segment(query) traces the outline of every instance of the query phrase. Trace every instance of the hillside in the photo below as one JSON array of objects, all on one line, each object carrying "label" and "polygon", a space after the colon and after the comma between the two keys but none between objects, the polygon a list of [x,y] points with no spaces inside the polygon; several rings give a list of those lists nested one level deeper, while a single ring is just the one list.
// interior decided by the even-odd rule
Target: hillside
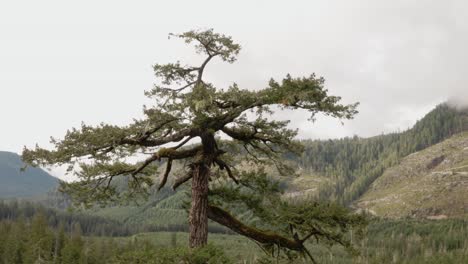
[{"label": "hillside", "polygon": [[24,171],[19,171],[24,165],[19,155],[9,152],[0,151],[0,198],[27,197],[43,194],[55,187],[56,187],[58,182],[56,178],[52,176],[42,169],[29,167]]},{"label": "hillside", "polygon": [[289,157],[292,162],[296,162],[302,176],[293,180],[290,184],[296,195],[305,194],[314,196],[326,200],[336,200],[341,203],[349,205],[361,197],[373,182],[380,177],[387,168],[397,165],[401,159],[410,154],[424,149],[440,142],[458,133],[468,130],[468,112],[454,109],[445,103],[436,107],[419,121],[411,128],[402,132],[386,134],[368,138],[355,137],[330,140],[307,140],[302,142],[306,148],[300,157]]},{"label": "hillside", "polygon": [[388,169],[371,185],[369,190],[358,200],[357,207],[364,209],[379,216],[394,218],[399,217],[423,217],[433,219],[460,217],[468,217],[468,132],[464,132],[433,146],[405,157],[399,164]]}]

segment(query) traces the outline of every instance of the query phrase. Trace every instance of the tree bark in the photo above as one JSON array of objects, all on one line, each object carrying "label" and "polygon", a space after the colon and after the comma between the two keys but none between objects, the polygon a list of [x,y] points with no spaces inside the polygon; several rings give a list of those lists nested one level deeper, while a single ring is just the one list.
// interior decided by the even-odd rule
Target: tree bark
[{"label": "tree bark", "polygon": [[192,193],[191,202],[191,207],[189,215],[189,229],[190,233],[189,238],[189,246],[192,248],[196,248],[201,247],[207,244],[208,236],[208,201],[209,179],[210,168],[217,153],[216,142],[213,133],[206,133],[201,136],[203,148],[202,156],[193,163],[193,173],[191,195]]},{"label": "tree bark", "polygon": [[207,244],[208,232],[208,219],[207,215],[208,201],[208,177],[209,169],[203,164],[198,164],[194,170],[194,174],[192,180],[192,191],[191,189],[192,196],[191,207],[189,217],[189,225],[190,233],[189,244],[191,248],[201,247]]}]

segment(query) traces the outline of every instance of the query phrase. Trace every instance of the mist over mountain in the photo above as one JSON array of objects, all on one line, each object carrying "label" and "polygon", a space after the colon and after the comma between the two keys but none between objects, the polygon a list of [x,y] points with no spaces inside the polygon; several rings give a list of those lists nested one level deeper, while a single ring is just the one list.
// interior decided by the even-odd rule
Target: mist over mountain
[{"label": "mist over mountain", "polygon": [[29,167],[24,171],[19,170],[24,166],[20,156],[15,153],[10,152],[0,151],[0,198],[7,198],[28,197],[43,194],[57,186],[59,180],[40,168],[33,168]]},{"label": "mist over mountain", "polygon": [[464,96],[463,94],[461,95],[456,97],[452,97],[448,99],[447,104],[454,108],[458,110],[467,110],[468,108],[468,88],[467,91],[466,91]]}]

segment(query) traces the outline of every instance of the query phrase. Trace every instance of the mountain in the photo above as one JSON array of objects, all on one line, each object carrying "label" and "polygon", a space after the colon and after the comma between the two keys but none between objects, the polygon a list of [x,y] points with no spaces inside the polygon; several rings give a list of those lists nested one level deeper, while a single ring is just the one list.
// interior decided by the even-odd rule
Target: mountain
[{"label": "mountain", "polygon": [[405,131],[381,135],[368,138],[361,138],[357,136],[331,140],[307,140],[302,142],[306,149],[300,157],[290,156],[290,161],[297,164],[302,176],[297,178],[290,182],[290,189],[297,195],[306,194],[326,200],[335,200],[343,204],[350,205],[364,194],[372,183],[381,176],[386,169],[396,165],[405,157],[410,154],[424,149],[440,142],[458,133],[468,130],[468,110],[456,110],[447,104],[441,104],[436,107],[411,128]]},{"label": "mountain", "polygon": [[58,179],[52,176],[42,169],[29,167],[24,171],[19,171],[25,164],[21,161],[21,157],[15,153],[0,151],[0,198],[5,198],[28,197],[43,194],[56,187],[58,183]]},{"label": "mountain", "polygon": [[468,217],[468,131],[454,136],[440,143],[405,157],[399,164],[388,169],[371,185],[369,189],[357,202],[357,207],[376,215],[390,218],[413,217],[434,219],[449,218],[459,218]]}]

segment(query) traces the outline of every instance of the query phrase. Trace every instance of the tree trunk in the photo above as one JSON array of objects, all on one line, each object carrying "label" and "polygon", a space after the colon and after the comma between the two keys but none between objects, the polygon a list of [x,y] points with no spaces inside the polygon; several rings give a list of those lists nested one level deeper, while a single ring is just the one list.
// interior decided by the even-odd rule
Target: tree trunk
[{"label": "tree trunk", "polygon": [[192,196],[191,207],[189,217],[190,233],[189,244],[191,248],[201,247],[207,244],[208,234],[208,219],[207,215],[208,201],[208,177],[209,169],[203,164],[198,164],[194,171],[194,174],[192,180],[192,188],[191,192]]},{"label": "tree trunk", "polygon": [[191,248],[196,248],[201,247],[207,244],[208,236],[208,196],[209,184],[208,186],[209,178],[210,168],[214,158],[215,158],[217,148],[215,139],[213,134],[207,133],[201,136],[203,148],[203,154],[201,158],[192,165],[194,165],[193,170],[191,197],[191,207],[189,215],[189,229],[190,231],[189,244]]}]

